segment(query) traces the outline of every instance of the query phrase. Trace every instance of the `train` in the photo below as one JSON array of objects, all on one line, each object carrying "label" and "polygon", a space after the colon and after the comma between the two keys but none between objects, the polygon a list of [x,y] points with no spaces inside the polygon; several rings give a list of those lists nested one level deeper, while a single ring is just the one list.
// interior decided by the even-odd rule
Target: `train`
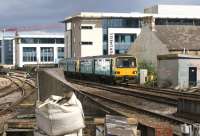
[{"label": "train", "polygon": [[136,81],[138,73],[137,66],[137,61],[135,57],[126,54],[124,55],[120,54],[122,55],[106,55],[89,57],[73,58],[66,58],[59,61],[59,65],[58,66],[63,69],[66,76],[67,77],[86,78],[88,79],[98,81],[96,80],[112,83],[121,83],[131,81]]}]

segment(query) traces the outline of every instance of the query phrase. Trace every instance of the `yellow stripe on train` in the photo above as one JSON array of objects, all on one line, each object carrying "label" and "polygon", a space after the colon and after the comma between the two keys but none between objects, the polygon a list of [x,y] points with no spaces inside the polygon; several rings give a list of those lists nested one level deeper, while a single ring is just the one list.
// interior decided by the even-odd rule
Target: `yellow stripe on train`
[{"label": "yellow stripe on train", "polygon": [[122,76],[137,76],[137,68],[115,68],[115,76],[121,77]]}]

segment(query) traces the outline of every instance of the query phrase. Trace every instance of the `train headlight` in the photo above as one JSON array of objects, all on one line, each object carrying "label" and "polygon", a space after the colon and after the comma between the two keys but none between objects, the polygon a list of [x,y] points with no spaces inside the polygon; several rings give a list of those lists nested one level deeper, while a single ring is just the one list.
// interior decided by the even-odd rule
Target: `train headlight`
[{"label": "train headlight", "polygon": [[137,71],[133,71],[133,74],[137,74]]},{"label": "train headlight", "polygon": [[120,71],[116,71],[115,74],[120,74]]}]

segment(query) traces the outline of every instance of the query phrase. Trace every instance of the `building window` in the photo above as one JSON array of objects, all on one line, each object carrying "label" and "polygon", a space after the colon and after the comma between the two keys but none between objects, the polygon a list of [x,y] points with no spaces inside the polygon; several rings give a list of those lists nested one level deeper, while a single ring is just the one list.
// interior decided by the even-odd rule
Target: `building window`
[{"label": "building window", "polygon": [[23,47],[23,62],[36,62],[37,61],[36,56],[37,58],[36,53],[36,47]]},{"label": "building window", "polygon": [[39,44],[50,44],[48,43],[52,44],[55,44],[55,38],[38,38],[39,42]]},{"label": "building window", "polygon": [[21,43],[26,44],[37,44],[38,43],[38,39],[34,38],[21,38]]},{"label": "building window", "polygon": [[92,42],[86,41],[88,42],[81,42],[81,45],[92,45],[94,43]]},{"label": "building window", "polygon": [[125,35],[121,35],[121,42],[124,43],[125,43]]},{"label": "building window", "polygon": [[137,36],[135,35],[137,34],[115,34],[115,42],[118,43],[133,43]]},{"label": "building window", "polygon": [[13,40],[5,40],[4,43],[5,47],[4,45],[4,52],[5,64],[13,64]]},{"label": "building window", "polygon": [[115,50],[115,54],[119,54],[121,52],[119,50]]},{"label": "building window", "polygon": [[54,61],[54,51],[53,47],[41,47],[41,62],[50,62]]},{"label": "building window", "polygon": [[183,19],[179,18],[181,19],[166,18],[156,18],[155,23],[157,25],[194,25],[199,26],[200,24],[200,20],[198,19],[188,19],[184,18],[186,19],[182,18]]},{"label": "building window", "polygon": [[81,29],[93,29],[93,27],[91,26],[81,26]]},{"label": "building window", "polygon": [[108,40],[108,36],[109,35],[105,34],[103,36],[103,42],[107,42]]},{"label": "building window", "polygon": [[58,47],[58,59],[60,59],[64,58],[64,47]]},{"label": "building window", "polygon": [[112,18],[112,19],[110,18],[108,19],[103,19],[102,24],[104,29],[105,28],[138,28],[142,25],[140,25],[141,21],[139,18]]},{"label": "building window", "polygon": [[108,53],[108,52],[105,48],[103,51],[103,55],[107,55]]},{"label": "building window", "polygon": [[[108,34],[108,29],[111,28],[141,28],[143,20],[142,22],[142,19],[138,18],[107,18],[102,20],[103,34],[103,38],[104,36],[104,34]],[[108,41],[104,40],[104,47],[102,48],[107,49],[108,49]],[[120,40],[119,38],[118,40]]]},{"label": "building window", "polygon": [[[4,39],[4,41],[0,40],[0,45],[1,49],[2,47],[1,48],[2,44],[4,44],[4,63],[7,64],[13,64],[13,40],[10,40]],[[0,57],[2,57],[1,55]],[[0,60],[1,62],[1,58]]]},{"label": "building window", "polygon": [[21,43],[24,44],[56,44],[54,43],[60,44],[64,44],[64,38],[21,38]]},{"label": "building window", "polygon": [[135,33],[134,35],[131,35],[131,42],[133,43],[137,37]]},{"label": "building window", "polygon": [[136,34],[121,34],[117,33],[119,34],[115,34],[115,54],[121,54],[126,53],[130,46],[132,46],[132,45],[135,40],[137,36]]},{"label": "building window", "polygon": [[59,44],[64,44],[64,38],[56,38],[56,43]]}]

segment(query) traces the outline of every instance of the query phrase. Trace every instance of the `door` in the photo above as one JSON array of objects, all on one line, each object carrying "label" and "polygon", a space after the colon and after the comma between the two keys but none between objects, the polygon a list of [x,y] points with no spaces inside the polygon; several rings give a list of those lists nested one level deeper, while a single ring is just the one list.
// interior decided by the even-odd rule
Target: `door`
[{"label": "door", "polygon": [[197,84],[197,67],[189,67],[189,85],[192,86],[196,86]]}]

